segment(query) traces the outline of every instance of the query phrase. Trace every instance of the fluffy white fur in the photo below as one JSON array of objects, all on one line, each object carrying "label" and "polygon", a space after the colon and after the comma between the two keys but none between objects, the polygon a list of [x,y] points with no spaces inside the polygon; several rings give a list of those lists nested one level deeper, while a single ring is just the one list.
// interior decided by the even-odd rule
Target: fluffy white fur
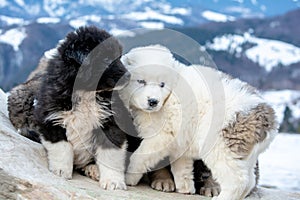
[{"label": "fluffy white fur", "polygon": [[[55,174],[62,177],[67,179],[71,179],[72,177],[73,167],[73,163],[74,155],[72,146],[69,142],[63,141],[62,141],[55,143],[48,142],[42,139],[42,143],[46,149],[49,162],[49,170],[53,172]],[[59,155],[61,156],[56,156]]]},{"label": "fluffy white fur", "polygon": [[[200,66],[192,66],[188,67],[176,61],[168,49],[158,45],[135,48],[123,57],[122,61],[130,72],[132,76],[131,81],[122,91],[121,98],[134,117],[134,122],[140,137],[144,138],[140,146],[131,157],[125,182],[130,185],[136,185],[144,173],[165,157],[169,155],[177,191],[183,193],[195,193],[192,171],[194,159],[203,159],[212,172],[213,176],[219,183],[221,187],[221,192],[219,196],[213,198],[218,200],[243,199],[255,186],[254,168],[259,154],[267,148],[276,133],[276,126],[269,130],[265,139],[257,143],[246,158],[242,158],[227,147],[221,130],[236,120],[236,113],[247,113],[263,101],[257,92],[251,91],[247,84],[237,79],[233,79],[226,75],[211,68]],[[149,98],[155,98],[159,103],[153,107],[149,102]]]},{"label": "fluffy white fur", "polygon": [[127,188],[125,183],[124,176],[125,167],[124,165],[120,165],[120,161],[125,162],[127,145],[123,145],[120,149],[107,149],[100,147],[97,149],[96,156],[96,163],[99,167],[100,177],[100,186],[105,189],[109,190],[120,189],[125,189]]}]

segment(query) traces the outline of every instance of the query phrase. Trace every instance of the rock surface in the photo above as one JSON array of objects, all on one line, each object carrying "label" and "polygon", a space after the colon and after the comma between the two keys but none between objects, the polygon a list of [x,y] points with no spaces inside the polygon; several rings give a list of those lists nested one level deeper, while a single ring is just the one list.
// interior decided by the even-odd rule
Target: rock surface
[{"label": "rock surface", "polygon": [[[48,171],[47,164],[46,153],[42,145],[38,144],[27,139],[18,134],[8,119],[6,103],[7,95],[0,90],[0,199],[40,199],[44,200],[59,199],[82,199],[86,200],[99,199],[104,199],[117,200],[121,199],[140,200],[151,200],[156,199],[171,200],[188,199],[192,200],[211,199],[197,195],[186,195],[175,193],[165,193],[152,190],[147,184],[141,184],[136,187],[128,187],[128,191],[110,191],[102,190],[98,185],[98,183],[88,178],[75,173],[72,180],[65,180],[52,174]],[[300,194],[296,193],[291,193],[270,189],[260,188],[253,194],[246,199],[251,200],[259,199],[266,200],[300,200]]]}]

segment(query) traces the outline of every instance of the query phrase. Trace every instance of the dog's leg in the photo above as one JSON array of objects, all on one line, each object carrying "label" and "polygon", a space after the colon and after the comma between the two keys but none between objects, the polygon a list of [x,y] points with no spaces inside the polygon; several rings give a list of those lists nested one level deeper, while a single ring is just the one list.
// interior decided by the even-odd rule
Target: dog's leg
[{"label": "dog's leg", "polygon": [[125,179],[125,163],[126,149],[126,145],[123,145],[122,148],[118,148],[114,147],[115,148],[105,147],[98,147],[97,151],[96,152],[96,162],[99,168],[100,178],[99,182],[100,186],[104,189],[111,190],[119,189],[124,190],[128,188],[126,188]]},{"label": "dog's leg", "polygon": [[143,140],[138,148],[132,155],[130,158],[130,162],[127,170],[126,179],[126,183],[129,185],[137,185],[144,173],[146,173],[149,169],[154,167],[162,160],[166,157],[168,156],[169,152],[167,149],[160,149],[166,147],[167,147],[166,141],[167,143],[171,141],[173,141],[169,138],[161,138],[165,136],[159,135],[154,137],[145,139]]},{"label": "dog's leg", "polygon": [[165,167],[148,173],[150,181],[150,185],[153,189],[166,192],[171,192],[175,190],[175,184],[173,180],[172,176],[168,168]]},{"label": "dog's leg", "polygon": [[73,166],[73,162],[74,156],[73,149],[72,145],[68,142],[64,140],[57,142],[53,143],[42,139],[42,143],[47,151],[48,162],[49,168],[50,171],[57,175],[67,179],[71,179],[72,178]]},{"label": "dog's leg", "polygon": [[[213,198],[213,200],[240,200],[244,199],[246,195],[250,192],[255,185],[255,179],[254,175],[253,170],[250,170],[249,165],[246,160],[240,160],[231,158],[233,159],[224,161],[223,159],[219,160],[215,159],[213,163],[207,162],[208,167],[211,169],[213,176],[217,181],[220,185],[221,189],[219,196]],[[251,177],[250,172],[253,172]]]},{"label": "dog's leg", "polygon": [[211,175],[205,180],[204,181],[204,185],[201,187],[199,192],[200,194],[201,195],[209,197],[213,197],[219,195],[220,191],[221,191],[220,185],[215,181]]},{"label": "dog's leg", "polygon": [[220,185],[216,182],[212,176],[210,169],[208,169],[204,162],[201,160],[196,160],[194,163],[194,179],[195,183],[196,193],[198,193],[201,195],[211,197],[219,195],[219,194],[221,190]]},{"label": "dog's leg", "polygon": [[195,190],[193,178],[193,165],[194,161],[191,159],[184,156],[183,156],[179,158],[172,163],[171,164],[171,169],[173,174],[176,187],[176,192],[187,194],[194,194],[195,192]]}]

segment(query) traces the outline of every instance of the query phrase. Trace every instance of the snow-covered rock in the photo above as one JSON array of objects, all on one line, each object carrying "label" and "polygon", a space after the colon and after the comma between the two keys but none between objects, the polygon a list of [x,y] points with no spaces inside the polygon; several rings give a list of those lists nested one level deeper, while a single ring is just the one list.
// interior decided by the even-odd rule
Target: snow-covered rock
[{"label": "snow-covered rock", "polygon": [[[109,199],[113,200],[126,199],[134,200],[143,199],[148,200],[157,199],[172,200],[187,199],[186,195],[175,193],[167,193],[155,191],[145,184],[141,184],[136,187],[128,187],[128,191],[112,191],[102,190],[98,185],[98,183],[88,178],[75,173],[72,180],[67,181],[54,175],[48,170],[47,165],[46,153],[42,145],[31,141],[18,134],[10,122],[7,116],[6,99],[6,95],[0,88],[0,177],[0,199],[76,199],[84,199],[88,200],[97,199]],[[248,200],[254,200],[258,199],[265,200],[283,200],[281,199],[295,200],[300,199],[300,194],[294,193],[289,193],[276,190],[259,188]],[[198,195],[188,195],[189,200],[211,199],[210,198],[202,197]]]}]

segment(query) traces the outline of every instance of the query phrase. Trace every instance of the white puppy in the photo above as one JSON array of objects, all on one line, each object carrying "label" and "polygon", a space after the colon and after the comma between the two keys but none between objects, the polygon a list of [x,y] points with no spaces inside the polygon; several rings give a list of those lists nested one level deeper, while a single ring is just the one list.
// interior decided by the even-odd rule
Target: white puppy
[{"label": "white puppy", "polygon": [[131,157],[126,182],[130,185],[136,185],[144,173],[166,157],[170,158],[172,172],[174,176],[177,191],[181,193],[195,193],[193,178],[193,160],[202,159],[212,171],[213,176],[221,186],[221,194],[213,199],[222,200],[239,200],[248,195],[255,186],[255,175],[254,170],[259,154],[267,148],[277,132],[277,124],[273,109],[263,101],[256,90],[242,81],[233,78],[212,68],[201,66],[192,66],[188,67],[176,61],[168,49],[159,45],[134,48],[127,54],[123,56],[122,61],[132,75],[130,82],[121,93],[121,97],[134,119],[134,123],[141,137],[145,139]]}]

